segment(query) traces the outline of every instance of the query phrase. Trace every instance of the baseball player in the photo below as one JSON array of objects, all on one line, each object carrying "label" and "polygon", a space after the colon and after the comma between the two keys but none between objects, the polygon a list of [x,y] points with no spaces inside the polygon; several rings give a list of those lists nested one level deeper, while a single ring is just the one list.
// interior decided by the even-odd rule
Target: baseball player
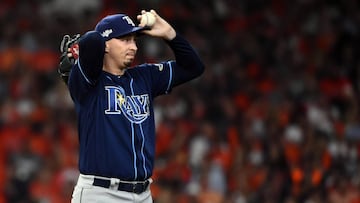
[{"label": "baseball player", "polygon": [[[187,41],[175,31],[173,27],[153,10],[149,11],[156,17],[151,29],[141,23],[137,27],[128,15],[118,14],[108,16],[99,21],[94,30],[86,33],[79,38],[65,39],[67,46],[62,57],[59,71],[64,76],[78,116],[79,149],[79,166],[80,174],[72,196],[72,203],[85,202],[101,202],[105,203],[118,202],[153,202],[149,186],[152,181],[151,177],[154,165],[155,145],[155,128],[153,106],[153,102],[156,97],[170,92],[172,88],[200,76],[204,70],[204,66],[198,55]],[[176,60],[166,61],[154,64],[142,64],[131,67],[137,51],[136,38],[139,33],[161,38],[172,50]],[[78,52],[69,52],[73,40],[78,46]],[[74,65],[70,68],[64,68],[67,64],[71,64],[71,58],[77,58]],[[142,15],[138,15],[137,19],[141,21]]]}]

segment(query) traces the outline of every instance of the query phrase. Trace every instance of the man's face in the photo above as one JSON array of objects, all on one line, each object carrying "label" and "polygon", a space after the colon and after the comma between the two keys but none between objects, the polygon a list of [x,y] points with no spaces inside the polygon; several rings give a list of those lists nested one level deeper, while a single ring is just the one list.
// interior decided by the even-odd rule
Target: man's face
[{"label": "man's face", "polygon": [[123,37],[117,38],[111,38],[113,39],[107,41],[107,55],[108,53],[110,60],[115,64],[113,64],[121,69],[126,68],[128,68],[132,63],[135,58],[137,50],[136,40],[136,36],[134,35],[128,35]]}]

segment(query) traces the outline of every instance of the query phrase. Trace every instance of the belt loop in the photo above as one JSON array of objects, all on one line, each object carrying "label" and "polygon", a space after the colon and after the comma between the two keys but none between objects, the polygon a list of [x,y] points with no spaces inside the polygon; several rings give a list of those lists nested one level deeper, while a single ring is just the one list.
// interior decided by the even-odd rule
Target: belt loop
[{"label": "belt loop", "polygon": [[137,190],[137,186],[136,188],[137,184],[136,183],[132,183],[133,188],[132,186],[132,192],[134,193],[138,193]]},{"label": "belt loop", "polygon": [[117,189],[120,182],[120,180],[115,178],[110,178],[110,184],[109,188],[112,189]]}]

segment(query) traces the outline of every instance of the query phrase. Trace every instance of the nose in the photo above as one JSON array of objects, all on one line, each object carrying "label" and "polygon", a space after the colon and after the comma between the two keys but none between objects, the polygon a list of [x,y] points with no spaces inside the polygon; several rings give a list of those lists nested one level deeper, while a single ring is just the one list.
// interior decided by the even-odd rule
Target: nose
[{"label": "nose", "polygon": [[130,44],[130,48],[133,50],[137,51],[138,48],[137,47],[136,41],[134,40],[132,40]]}]

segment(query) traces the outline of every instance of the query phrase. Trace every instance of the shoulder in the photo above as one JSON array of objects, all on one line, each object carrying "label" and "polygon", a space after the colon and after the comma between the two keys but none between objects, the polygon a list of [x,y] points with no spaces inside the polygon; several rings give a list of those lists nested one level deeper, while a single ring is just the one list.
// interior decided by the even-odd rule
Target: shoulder
[{"label": "shoulder", "polygon": [[83,36],[82,35],[79,41],[81,42],[82,41],[100,41],[105,42],[105,40],[101,35],[99,32],[95,31],[90,31],[86,32]]},{"label": "shoulder", "polygon": [[161,70],[163,66],[163,64],[161,63],[143,63],[145,64],[138,65],[131,68],[127,70],[128,73],[133,74],[146,74],[153,71],[155,69]]},{"label": "shoulder", "polygon": [[160,72],[164,70],[165,68],[170,67],[173,61],[164,61],[166,62],[154,63],[146,63],[139,65],[136,66],[128,70],[128,71],[133,72],[153,71],[152,72],[154,71],[156,72],[158,71]]},{"label": "shoulder", "polygon": [[152,68],[161,66],[161,65],[165,63],[163,62],[159,63],[147,63],[141,64],[137,66],[136,65],[133,69],[137,70],[136,69],[142,70],[140,69]]},{"label": "shoulder", "polygon": [[86,49],[90,49],[92,53],[93,52],[104,52],[105,45],[105,41],[103,37],[98,32],[94,31],[88,31],[80,37],[79,42],[78,42],[80,54],[82,54],[80,53],[88,50]]}]

